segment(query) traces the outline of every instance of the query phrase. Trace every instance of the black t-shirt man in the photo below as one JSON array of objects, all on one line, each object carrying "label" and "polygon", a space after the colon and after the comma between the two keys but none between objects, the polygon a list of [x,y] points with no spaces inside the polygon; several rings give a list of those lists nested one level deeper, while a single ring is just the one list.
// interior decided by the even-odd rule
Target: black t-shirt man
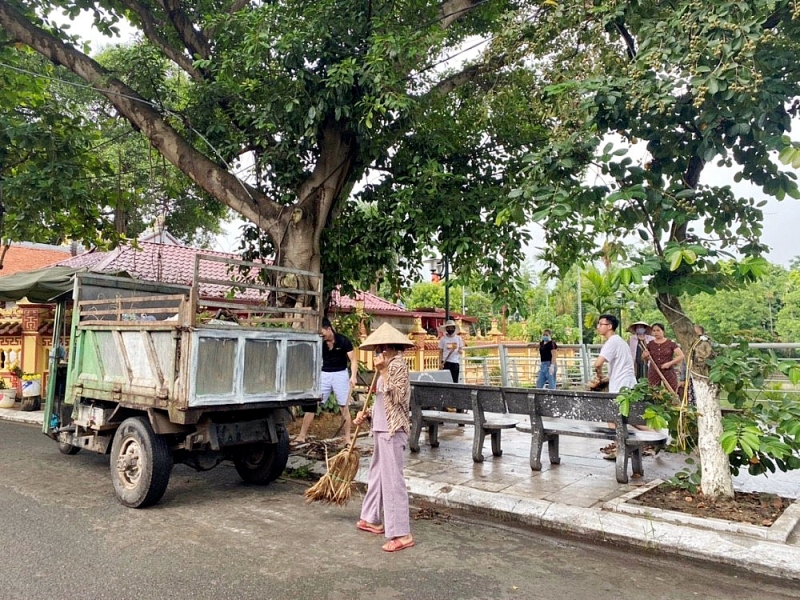
[{"label": "black t-shirt man", "polygon": [[338,333],[334,333],[334,339],[332,348],[327,347],[329,343],[323,342],[322,347],[322,372],[338,372],[348,369],[348,359],[347,354],[354,350],[352,342],[345,336]]}]

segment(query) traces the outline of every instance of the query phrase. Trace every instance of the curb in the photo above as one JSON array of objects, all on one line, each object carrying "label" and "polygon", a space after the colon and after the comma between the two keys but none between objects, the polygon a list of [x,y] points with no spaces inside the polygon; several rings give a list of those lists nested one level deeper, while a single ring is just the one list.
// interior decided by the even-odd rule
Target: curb
[{"label": "curb", "polygon": [[0,419],[10,421],[30,424],[43,425],[43,414],[41,410],[39,411],[24,412],[19,410],[11,409],[0,409]]},{"label": "curb", "polygon": [[603,542],[611,541],[631,546],[734,566],[767,576],[800,581],[800,547],[712,529],[707,526],[703,529],[656,520],[648,517],[617,513],[595,508],[585,508],[520,497],[512,497],[461,486],[438,483],[412,477],[406,477],[409,493],[418,500],[437,506],[483,514],[521,525],[575,535],[587,539]]},{"label": "curb", "polygon": [[[507,523],[570,535],[601,543],[611,542],[634,547],[737,567],[762,575],[790,580],[800,580],[800,546],[786,544],[781,541],[755,537],[733,530],[727,521],[704,519],[701,527],[692,526],[689,522],[679,523],[659,520],[643,510],[640,514],[612,510],[608,502],[604,508],[586,508],[555,503],[550,501],[501,494],[458,485],[436,482],[413,476],[406,476],[407,488],[412,499],[432,506],[492,517]],[[304,466],[320,476],[326,474],[325,462],[292,455],[288,464],[289,469]],[[353,482],[366,485],[369,465],[368,460],[362,462]]]}]

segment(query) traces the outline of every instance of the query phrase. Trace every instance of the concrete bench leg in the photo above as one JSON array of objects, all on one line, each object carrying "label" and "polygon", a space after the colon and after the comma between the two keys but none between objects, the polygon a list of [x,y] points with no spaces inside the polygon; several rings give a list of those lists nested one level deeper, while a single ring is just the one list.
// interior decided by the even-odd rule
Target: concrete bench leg
[{"label": "concrete bench leg", "polygon": [[642,476],[644,475],[643,463],[642,459],[641,446],[636,446],[630,449],[631,456],[632,470],[633,473]]},{"label": "concrete bench leg", "polygon": [[548,445],[548,449],[549,459],[551,464],[560,464],[561,461],[559,447],[559,435],[552,435],[547,437]]},{"label": "concrete bench leg", "polygon": [[621,452],[618,447],[616,455],[616,480],[620,483],[628,483],[627,467],[628,459],[628,451]]},{"label": "concrete bench leg", "polygon": [[409,447],[410,451],[416,453],[420,451],[419,440],[422,428],[422,424],[412,420],[411,433],[409,440]]},{"label": "concrete bench leg", "polygon": [[530,457],[530,465],[532,470],[537,471],[541,471],[542,466],[541,461],[541,455],[543,444],[543,436],[532,435]]},{"label": "concrete bench leg", "polygon": [[428,437],[430,445],[433,449],[439,447],[438,433],[439,423],[432,422],[428,424]]},{"label": "concrete bench leg", "polygon": [[483,462],[484,458],[482,452],[483,446],[487,432],[479,427],[475,427],[474,431],[472,457],[474,462],[478,463]]},{"label": "concrete bench leg", "polygon": [[499,429],[491,432],[491,436],[492,452],[494,456],[498,457],[502,456],[501,441],[501,431]]}]

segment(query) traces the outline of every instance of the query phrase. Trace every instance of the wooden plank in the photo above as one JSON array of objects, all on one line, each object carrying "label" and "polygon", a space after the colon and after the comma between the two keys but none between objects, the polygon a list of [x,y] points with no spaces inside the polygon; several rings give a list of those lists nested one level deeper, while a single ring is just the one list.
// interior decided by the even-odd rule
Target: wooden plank
[{"label": "wooden plank", "polygon": [[319,273],[286,267],[282,267],[264,263],[247,261],[225,257],[211,256],[213,255],[196,254],[196,263],[203,262],[213,262],[243,266],[254,269],[297,274],[312,277],[320,277]]},{"label": "wooden plank", "polygon": [[202,277],[198,277],[197,282],[205,284],[216,285],[221,287],[236,288],[244,288],[248,290],[256,290],[268,292],[273,292],[317,297],[322,295],[319,292],[312,290],[296,288],[287,288],[274,285],[267,285],[245,282],[229,280],[222,280]]}]

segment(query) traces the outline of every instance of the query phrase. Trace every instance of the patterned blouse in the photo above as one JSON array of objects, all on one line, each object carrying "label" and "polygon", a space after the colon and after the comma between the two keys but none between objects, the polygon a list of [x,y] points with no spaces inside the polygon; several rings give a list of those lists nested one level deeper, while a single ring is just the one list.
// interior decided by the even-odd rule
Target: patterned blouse
[{"label": "patterned blouse", "polygon": [[410,433],[411,424],[409,412],[410,408],[410,384],[407,364],[401,352],[389,361],[386,371],[380,376],[383,380],[383,399],[389,433],[393,434],[399,430]]}]

